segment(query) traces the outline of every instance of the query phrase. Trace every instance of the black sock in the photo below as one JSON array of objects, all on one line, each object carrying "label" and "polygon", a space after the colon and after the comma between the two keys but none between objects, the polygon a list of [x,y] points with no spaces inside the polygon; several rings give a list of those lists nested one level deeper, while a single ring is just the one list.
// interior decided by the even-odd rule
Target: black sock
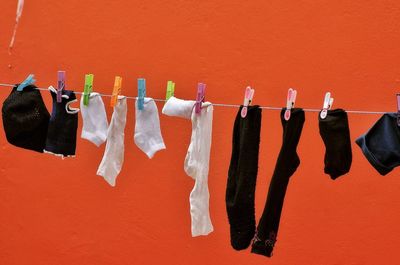
[{"label": "black sock", "polygon": [[249,106],[247,115],[244,119],[241,116],[242,107],[240,108],[235,120],[233,133],[232,148],[232,153],[228,176],[226,194],[226,207],[230,226],[231,244],[234,249],[239,250],[247,248],[250,244],[255,232],[255,216],[254,197],[258,167],[258,162],[261,122],[261,116],[262,110],[257,106]]},{"label": "black sock", "polygon": [[272,178],[270,184],[267,199],[262,216],[258,225],[256,234],[253,241],[251,252],[271,257],[273,248],[276,241],[277,234],[285,195],[290,176],[293,175],[300,163],[296,150],[300,137],[305,119],[304,110],[297,108],[291,110],[291,116],[288,122],[284,118],[285,108],[281,112],[281,120],[283,128],[283,141]]},{"label": "black sock", "polygon": [[319,114],[319,131],[325,145],[326,149],[324,161],[325,166],[324,171],[325,173],[330,175],[332,179],[335,179],[342,175],[346,174],[350,169],[352,161],[352,155],[350,135],[347,113],[341,109],[337,109],[335,110],[329,110],[325,119],[321,119]]}]

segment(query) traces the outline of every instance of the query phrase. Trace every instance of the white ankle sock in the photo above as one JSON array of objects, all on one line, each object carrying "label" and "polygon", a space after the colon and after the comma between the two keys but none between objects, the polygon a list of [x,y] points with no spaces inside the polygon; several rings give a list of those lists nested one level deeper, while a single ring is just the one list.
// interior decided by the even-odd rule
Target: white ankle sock
[{"label": "white ankle sock", "polygon": [[127,105],[126,101],[126,97],[122,96],[118,96],[118,100],[113,113],[110,125],[108,129],[106,146],[104,155],[97,172],[97,175],[103,176],[103,177],[111,186],[115,186],[116,178],[121,171],[124,159],[124,131],[126,123]]},{"label": "white ankle sock", "polygon": [[166,148],[161,134],[160,123],[158,112],[156,104],[152,98],[144,98],[144,108],[140,111],[137,106],[138,102],[136,99],[136,109],[135,107],[136,118],[134,140],[137,146],[151,159],[157,151],[161,150]]},{"label": "white ankle sock", "polygon": [[104,104],[100,95],[100,94],[94,92],[90,94],[89,106],[85,106],[83,103],[83,95],[81,98],[80,108],[83,121],[83,125],[81,134],[81,138],[86,139],[98,146],[105,142],[107,135],[108,124],[107,117]]},{"label": "white ankle sock", "polygon": [[165,104],[162,110],[162,113],[168,116],[174,116],[189,119],[191,119],[191,113],[193,109],[195,102],[196,101],[190,100],[182,100],[175,97],[170,97],[168,101]]},{"label": "white ankle sock", "polygon": [[184,165],[184,169],[187,174],[195,180],[195,184],[193,189],[190,194],[191,231],[193,237],[203,235],[207,235],[213,231],[213,227],[210,216],[209,209],[209,200],[208,177],[212,130],[213,106],[208,102],[203,103],[201,115],[197,115],[193,108],[195,101],[186,101],[171,97],[166,103],[163,109],[163,113],[167,115],[181,117],[192,120],[192,131],[191,140],[185,160]]}]

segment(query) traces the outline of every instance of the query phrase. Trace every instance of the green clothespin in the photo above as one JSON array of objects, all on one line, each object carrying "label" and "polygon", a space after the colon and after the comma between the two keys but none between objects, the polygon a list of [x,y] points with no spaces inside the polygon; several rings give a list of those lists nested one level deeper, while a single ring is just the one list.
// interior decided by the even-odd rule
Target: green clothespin
[{"label": "green clothespin", "polygon": [[167,101],[170,97],[174,96],[174,93],[175,83],[171,81],[168,81],[167,84],[166,99]]},{"label": "green clothespin", "polygon": [[92,93],[93,81],[94,75],[92,74],[86,74],[85,77],[85,81],[83,97],[83,104],[86,106],[88,106],[89,102],[89,98],[91,91]]}]

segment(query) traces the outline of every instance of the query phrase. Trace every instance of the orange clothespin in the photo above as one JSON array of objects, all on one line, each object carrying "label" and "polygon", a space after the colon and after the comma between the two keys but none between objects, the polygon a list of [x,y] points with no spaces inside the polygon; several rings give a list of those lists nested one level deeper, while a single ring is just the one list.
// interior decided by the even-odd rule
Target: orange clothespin
[{"label": "orange clothespin", "polygon": [[116,103],[117,103],[118,97],[120,94],[121,93],[122,77],[118,76],[116,76],[115,79],[114,86],[111,98],[110,105],[111,107],[115,107]]}]

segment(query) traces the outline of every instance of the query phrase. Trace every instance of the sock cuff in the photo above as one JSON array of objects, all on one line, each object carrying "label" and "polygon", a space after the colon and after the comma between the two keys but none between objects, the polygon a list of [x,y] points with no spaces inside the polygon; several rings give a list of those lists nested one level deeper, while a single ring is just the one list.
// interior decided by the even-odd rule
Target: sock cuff
[{"label": "sock cuff", "polygon": [[318,116],[320,131],[321,131],[344,130],[349,127],[348,122],[348,117],[346,111],[342,109],[337,109],[333,110],[329,110],[325,119],[321,119],[320,115],[318,115]]}]

